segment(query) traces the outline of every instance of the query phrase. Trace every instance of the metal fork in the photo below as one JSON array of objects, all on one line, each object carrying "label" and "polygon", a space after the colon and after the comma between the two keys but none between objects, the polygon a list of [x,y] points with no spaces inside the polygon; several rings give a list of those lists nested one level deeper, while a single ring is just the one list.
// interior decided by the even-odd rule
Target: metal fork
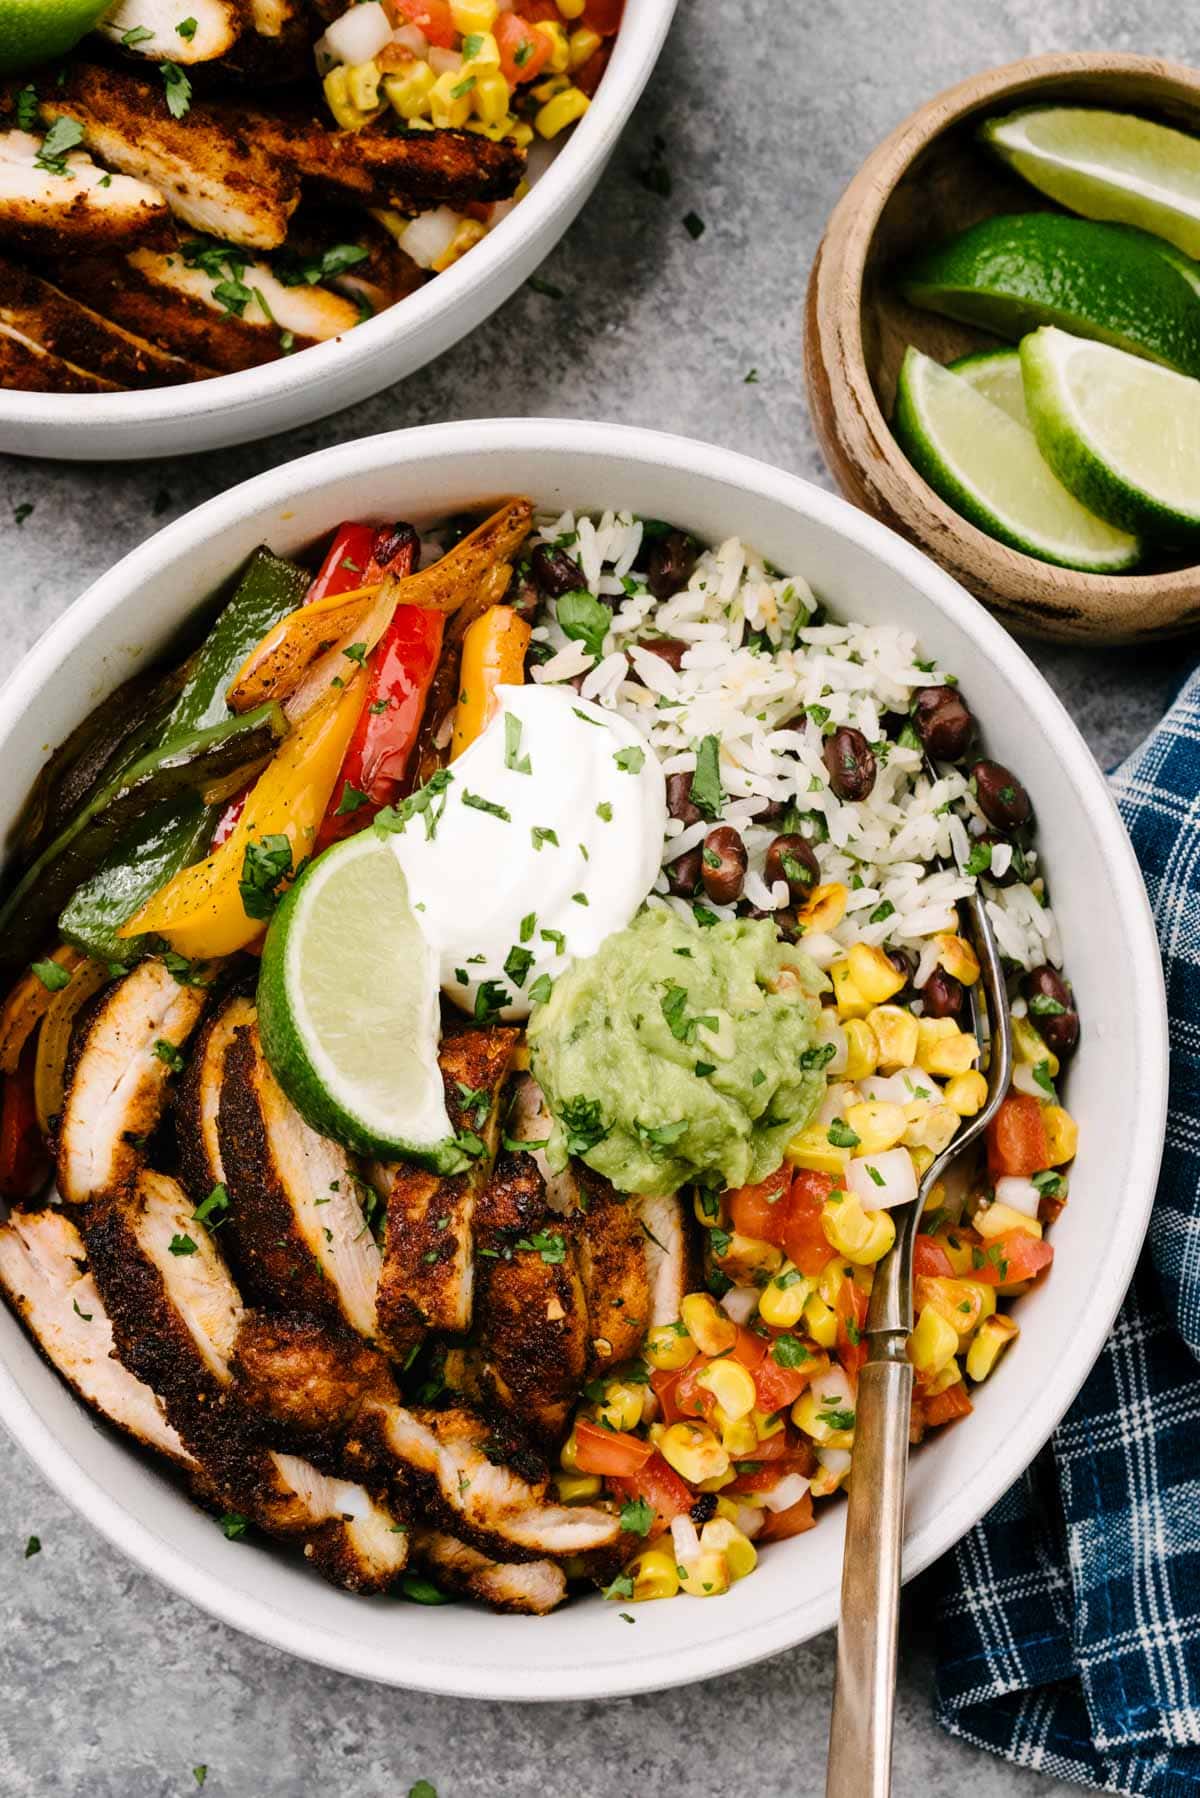
[{"label": "metal fork", "polygon": [[1008,1090],[1012,1066],[1012,1036],[1003,971],[993,930],[982,897],[977,892],[962,902],[982,976],[971,990],[973,1021],[989,1086],[986,1104],[926,1171],[914,1202],[893,1212],[897,1239],[876,1269],[866,1324],[867,1359],[858,1378],[852,1476],[847,1509],[835,1686],[827,1765],[826,1798],[886,1798],[890,1791],[902,1547],[913,1372],[905,1349],[913,1324],[913,1253],[915,1236],[928,1193],[955,1160],[980,1138]]}]

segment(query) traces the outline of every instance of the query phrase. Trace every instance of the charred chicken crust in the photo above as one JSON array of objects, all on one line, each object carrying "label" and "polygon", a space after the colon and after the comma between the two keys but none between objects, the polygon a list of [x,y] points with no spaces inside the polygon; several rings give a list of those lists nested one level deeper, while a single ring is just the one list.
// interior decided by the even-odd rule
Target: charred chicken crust
[{"label": "charred chicken crust", "polygon": [[180,1084],[175,1107],[176,1136],[182,1181],[195,1206],[201,1205],[225,1178],[219,1143],[218,1120],[225,1055],[237,1030],[255,1022],[256,1012],[253,1000],[235,993],[208,1016],[196,1036],[185,1074]]},{"label": "charred chicken crust", "polygon": [[233,1393],[236,1400],[274,1440],[336,1443],[352,1426],[367,1396],[393,1402],[397,1397],[391,1371],[385,1359],[344,1326],[297,1313],[276,1314],[250,1310],[243,1316],[232,1354]]},{"label": "charred chicken crust", "polygon": [[417,1526],[411,1533],[411,1559],[428,1572],[445,1589],[483,1603],[497,1611],[543,1615],[556,1607],[566,1595],[566,1577],[561,1567],[548,1559],[517,1563],[494,1561],[448,1533]]}]

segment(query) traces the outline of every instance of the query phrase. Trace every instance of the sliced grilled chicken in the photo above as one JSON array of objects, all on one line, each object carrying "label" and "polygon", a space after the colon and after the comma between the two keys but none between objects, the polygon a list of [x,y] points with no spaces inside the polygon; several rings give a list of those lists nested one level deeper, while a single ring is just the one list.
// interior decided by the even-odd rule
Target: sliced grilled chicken
[{"label": "sliced grilled chicken", "polygon": [[112,298],[126,320],[151,336],[172,332],[176,343],[188,345],[188,352],[225,371],[256,365],[340,335],[360,321],[360,310],[351,300],[320,285],[285,285],[265,262],[250,262],[238,270],[238,282],[251,293],[240,314],[230,311],[217,290],[229,286],[228,273],[190,265],[182,255],[149,249],[133,251],[127,259],[128,275]]},{"label": "sliced grilled chicken", "polygon": [[222,72],[255,84],[257,88],[284,84],[301,79],[312,73],[312,44],[317,29],[310,15],[312,10],[307,0],[242,0],[248,26],[222,64]]},{"label": "sliced grilled chicken", "polygon": [[252,1515],[261,1526],[280,1536],[302,1535],[305,1557],[330,1581],[355,1593],[385,1592],[405,1568],[409,1551],[409,1530],[397,1511],[374,1500],[363,1486],[323,1473],[306,1460],[272,1450],[267,1457],[273,1477],[254,1497]]},{"label": "sliced grilled chicken", "polygon": [[225,1179],[218,1134],[218,1116],[225,1055],[238,1029],[255,1023],[256,1009],[252,999],[234,994],[206,1019],[196,1036],[176,1103],[175,1124],[183,1183],[196,1206],[200,1206]]},{"label": "sliced grilled chicken", "polygon": [[579,1201],[578,1187],[573,1165],[556,1174],[550,1170],[542,1145],[550,1135],[552,1120],[541,1089],[531,1075],[523,1074],[515,1083],[506,1131],[511,1140],[523,1142],[531,1154],[545,1183],[546,1203],[552,1211],[564,1215],[575,1211]]},{"label": "sliced grilled chicken", "polygon": [[191,226],[229,242],[261,249],[274,249],[284,242],[289,218],[299,199],[299,182],[294,170],[266,152],[256,126],[237,109],[221,109],[195,100],[183,120],[173,119],[167,107],[163,84],[121,72],[76,63],[63,86],[47,87],[41,97],[43,118],[71,117],[82,127],[87,148],[113,168],[149,182],[163,194],[174,214]]},{"label": "sliced grilled chicken", "polygon": [[241,1321],[233,1353],[234,1391],[238,1403],[262,1422],[276,1440],[338,1440],[351,1427],[368,1395],[391,1401],[397,1397],[388,1362],[345,1327],[297,1313],[278,1314],[249,1311]]},{"label": "sliced grilled chicken", "polygon": [[85,1246],[74,1223],[56,1209],[32,1213],[12,1212],[0,1231],[0,1287],[46,1358],[86,1404],[139,1442],[184,1465],[192,1460],[157,1395],[116,1357],[112,1327],[91,1273],[87,1271]]},{"label": "sliced grilled chicken", "polygon": [[78,1203],[115,1189],[133,1177],[141,1162],[143,1144],[158,1122],[167,1099],[175,1059],[199,1021],[208,996],[205,989],[179,984],[160,960],[149,959],[102,992],[77,1022],[70,1052],[57,1147],[59,1190],[69,1203]]},{"label": "sliced grilled chicken", "polygon": [[636,1355],[645,1334],[650,1305],[650,1287],[646,1256],[646,1243],[636,1202],[620,1194],[604,1179],[580,1165],[581,1207],[569,1224],[576,1248],[589,1321],[593,1370],[603,1370]]},{"label": "sliced grilled chicken", "polygon": [[0,258],[0,323],[67,363],[85,369],[120,387],[142,389],[202,378],[209,371],[162,351],[155,345],[127,331],[52,284]]},{"label": "sliced grilled chicken", "polygon": [[486,1182],[499,1131],[500,1097],[519,1034],[511,1028],[465,1031],[444,1039],[439,1055],[449,1117],[456,1133],[477,1139],[481,1150],[466,1172],[444,1178],[406,1164],[395,1170],[388,1196],[383,1266],[378,1293],[379,1337],[394,1354],[401,1355],[430,1328],[462,1334],[470,1327],[474,1278],[473,1217],[478,1194]]},{"label": "sliced grilled chicken", "polygon": [[643,1197],[635,1201],[638,1220],[644,1239],[644,1250],[649,1286],[649,1304],[646,1325],[647,1329],[679,1320],[683,1297],[698,1284],[700,1271],[694,1257],[687,1213],[682,1199],[676,1194],[661,1198]]},{"label": "sliced grilled chicken", "polygon": [[105,379],[49,353],[35,341],[0,322],[0,389],[54,393],[97,393],[122,391],[118,384]]},{"label": "sliced grilled chicken", "polygon": [[499,1434],[477,1415],[463,1408],[434,1412],[367,1400],[345,1449],[352,1465],[359,1459],[374,1471],[390,1465],[397,1486],[415,1515],[423,1515],[431,1527],[443,1529],[493,1559],[517,1561],[592,1552],[612,1547],[620,1538],[620,1517],[597,1506],[564,1506],[546,1498],[548,1482],[543,1462],[529,1468],[530,1480],[498,1457],[506,1451]]},{"label": "sliced grilled chicken", "polygon": [[228,1245],[247,1296],[259,1303],[283,1305],[324,1317],[340,1318],[366,1338],[376,1335],[376,1296],[380,1281],[381,1256],[360,1202],[355,1169],[342,1147],[312,1130],[286,1098],[265,1061],[256,1024],[236,1028],[224,1057],[218,1120],[219,1153],[229,1199]]},{"label": "sliced grilled chicken", "polygon": [[396,136],[368,129],[356,132],[332,130],[310,116],[281,112],[246,114],[246,124],[266,151],[305,178],[346,192],[366,203],[416,211],[440,203],[459,205],[472,201],[502,200],[511,196],[525,175],[525,154],[507,139],[496,142],[463,130],[435,129]]},{"label": "sliced grilled chicken", "polygon": [[64,157],[61,169],[38,165],[43,139],[22,130],[0,131],[0,245],[41,254],[98,247],[111,248],[169,237],[170,212],[161,194],[147,183],[119,174],[109,174],[81,150]]},{"label": "sliced grilled chicken", "polygon": [[191,30],[180,32],[181,10],[178,0],[117,0],[117,4],[106,14],[97,27],[102,34],[140,57],[158,61],[169,60],[180,65],[207,63],[225,55],[233,48],[243,28],[243,14],[236,0],[188,0],[184,19],[190,23]]},{"label": "sliced grilled chicken", "polygon": [[440,1585],[461,1595],[474,1598],[498,1610],[543,1615],[555,1608],[566,1595],[566,1579],[561,1567],[546,1559],[519,1563],[494,1561],[452,1536],[439,1531],[418,1528],[413,1531],[410,1544],[413,1560],[434,1576]]}]

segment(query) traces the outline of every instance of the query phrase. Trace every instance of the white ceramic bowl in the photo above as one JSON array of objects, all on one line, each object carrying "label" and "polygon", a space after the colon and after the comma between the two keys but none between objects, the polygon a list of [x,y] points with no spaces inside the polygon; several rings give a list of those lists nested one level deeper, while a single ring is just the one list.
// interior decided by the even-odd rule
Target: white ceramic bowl
[{"label": "white ceramic bowl", "polygon": [[96,395],[40,394],[0,390],[0,452],[65,460],[136,459],[191,453],[224,447],[297,427],[356,403],[408,375],[459,341],[510,297],[546,257],[594,189],[661,51],[678,0],[630,0],[609,64],[590,109],[514,210],[468,255],[407,298],[339,338],[288,358],[205,382],[137,392]]},{"label": "white ceramic bowl", "polygon": [[[547,508],[623,506],[670,519],[713,540],[739,533],[785,570],[802,572],[835,609],[866,620],[904,621],[963,682],[993,755],[1018,770],[1030,789],[1085,1032],[1068,1093],[1082,1130],[1070,1205],[1055,1228],[1052,1276],[1018,1305],[1022,1336],[976,1399],[976,1415],[931,1441],[912,1460],[906,1575],[938,1557],[990,1507],[1026,1467],[1076,1393],[1110,1326],[1142,1242],[1158,1166],[1166,1092],[1165,1008],[1155,938],[1137,866],[1098,769],[1066,713],[1027,657],[977,603],[918,551],[849,505],[791,476],[716,448],[650,432],[603,425],[530,420],[458,423],[396,433],[324,451],[239,486],[158,533],[98,582],[51,628],[0,693],[0,823],[6,830],[46,753],[100,697],[136,668],[262,539],[284,554],[300,550],[346,517],[435,519],[488,496],[525,491]],[[718,1674],[790,1646],[830,1626],[836,1617],[842,1508],[830,1506],[813,1532],[770,1549],[759,1571],[720,1599],[640,1605],[632,1630],[614,1605],[591,1595],[542,1620],[350,1597],[325,1586],[298,1561],[247,1543],[233,1544],[153,1467],[93,1423],[0,1307],[0,1417],[55,1486],[125,1554],[224,1621],[311,1661],[397,1685],[477,1697],[525,1699],[586,1698],[632,1693]]]}]

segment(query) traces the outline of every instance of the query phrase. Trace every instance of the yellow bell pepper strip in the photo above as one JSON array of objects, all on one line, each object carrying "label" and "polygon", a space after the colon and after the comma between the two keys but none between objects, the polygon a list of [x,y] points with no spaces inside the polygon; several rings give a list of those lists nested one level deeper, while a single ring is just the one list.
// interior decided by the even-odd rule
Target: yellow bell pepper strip
[{"label": "yellow bell pepper strip", "polygon": [[531,638],[531,626],[509,606],[494,605],[469,626],[463,641],[459,681],[459,697],[455,712],[450,759],[455,760],[483,731],[498,709],[497,687],[502,684],[523,684],[525,657]]},{"label": "yellow bell pepper strip", "polygon": [[[192,960],[205,960],[245,949],[262,934],[276,886],[309,856],[362,705],[364,677],[361,669],[293,729],[254,787],[232,832],[206,860],[181,871],[120,929],[121,936],[153,931],[166,939],[172,949]],[[259,882],[258,903],[253,900],[255,862],[259,870],[276,872],[271,885]],[[247,851],[260,853],[247,864]]]},{"label": "yellow bell pepper strip", "polygon": [[41,974],[30,968],[11,989],[0,1009],[0,1073],[15,1074],[26,1044],[50,1007],[56,993],[64,988],[85,959],[79,950],[64,944],[55,949],[48,959],[59,971],[55,975],[41,963]]},{"label": "yellow bell pepper strip", "polygon": [[34,1065],[34,1099],[39,1124],[48,1137],[52,1134],[63,1103],[65,1072],[73,1025],[83,1006],[113,978],[105,965],[93,960],[85,960],[76,970],[69,985],[54,994],[38,1035]]},{"label": "yellow bell pepper strip", "polygon": [[509,501],[429,567],[407,576],[387,575],[382,590],[393,604],[431,607],[443,612],[453,612],[471,598],[495,562],[510,561],[530,532],[534,509],[529,499],[519,498]]},{"label": "yellow bell pepper strip", "polygon": [[274,625],[249,654],[225,694],[230,711],[241,713],[270,700],[284,701],[297,688],[304,673],[314,659],[348,633],[370,608],[378,586],[374,583],[303,604]]}]

